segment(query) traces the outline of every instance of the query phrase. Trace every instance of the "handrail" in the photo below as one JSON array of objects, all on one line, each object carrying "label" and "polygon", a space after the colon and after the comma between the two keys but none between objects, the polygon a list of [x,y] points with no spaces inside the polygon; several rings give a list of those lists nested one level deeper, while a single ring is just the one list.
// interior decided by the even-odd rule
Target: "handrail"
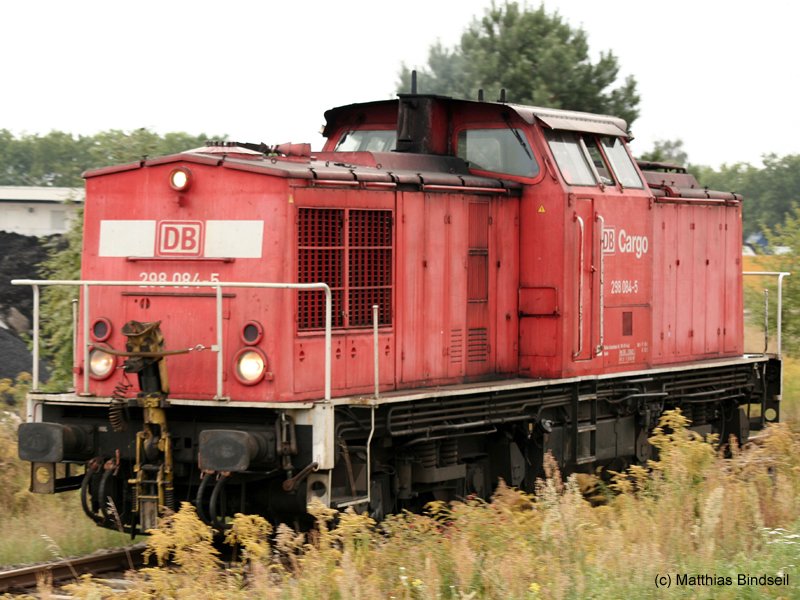
[{"label": "handrail", "polygon": [[380,394],[379,370],[379,305],[372,305],[373,327],[373,354],[374,386],[374,396],[376,400],[378,399]]},{"label": "handrail", "polygon": [[[778,278],[778,293],[776,321],[777,335],[777,350],[776,354],[777,358],[782,358],[782,287],[784,278],[791,275],[791,272],[765,271],[742,271],[743,276],[765,276]],[[768,320],[765,324],[765,337],[768,337]]]},{"label": "handrail", "polygon": [[83,329],[84,351],[84,367],[83,371],[84,393],[89,395],[89,376],[88,371],[90,342],[89,341],[89,287],[117,286],[136,287],[207,287],[216,289],[216,310],[217,344],[210,349],[217,352],[216,395],[214,400],[223,400],[222,373],[224,363],[222,329],[222,288],[284,289],[305,290],[319,290],[325,292],[325,334],[324,399],[329,402],[331,398],[332,303],[332,295],[330,287],[324,283],[277,283],[255,282],[192,282],[188,285],[182,285],[176,282],[110,281],[100,280],[44,280],[16,279],[11,281],[12,285],[30,285],[33,289],[34,300],[33,319],[33,374],[32,391],[39,391],[39,286],[82,286],[84,293],[84,318]]},{"label": "handrail", "polygon": [[578,351],[573,353],[573,358],[577,358],[582,354],[583,348],[583,276],[585,260],[584,251],[585,226],[582,218],[576,214],[574,218],[579,225],[580,233],[580,253],[578,279]]},{"label": "handrail", "polygon": [[604,270],[604,254],[603,243],[605,224],[604,217],[596,212],[596,220],[600,223],[599,242],[600,240],[599,265],[599,339],[595,354],[600,355],[604,347],[604,279],[605,275]]}]

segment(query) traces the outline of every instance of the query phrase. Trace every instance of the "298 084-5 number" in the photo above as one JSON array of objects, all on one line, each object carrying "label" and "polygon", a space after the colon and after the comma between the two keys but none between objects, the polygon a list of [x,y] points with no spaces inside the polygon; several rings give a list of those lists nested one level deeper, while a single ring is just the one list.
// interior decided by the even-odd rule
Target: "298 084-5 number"
[{"label": "298 084-5 number", "polygon": [[162,272],[139,272],[139,279],[144,283],[172,283],[185,285],[198,282],[215,282],[219,281],[219,273],[211,273],[208,279],[202,279],[199,273],[183,272],[176,272],[172,273]]},{"label": "298 084-5 number", "polygon": [[639,290],[638,280],[611,280],[610,293],[613,294],[636,294]]}]

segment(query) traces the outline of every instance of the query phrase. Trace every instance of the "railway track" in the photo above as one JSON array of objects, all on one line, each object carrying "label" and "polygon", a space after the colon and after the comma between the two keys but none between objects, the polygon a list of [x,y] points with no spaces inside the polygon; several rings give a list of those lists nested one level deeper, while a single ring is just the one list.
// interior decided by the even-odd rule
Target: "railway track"
[{"label": "railway track", "polygon": [[143,554],[147,544],[142,543],[123,548],[101,551],[81,557],[58,560],[0,571],[0,593],[36,588],[38,582],[45,580],[55,584],[75,579],[81,575],[88,574],[94,575],[113,572],[123,572],[133,568],[137,568],[143,564]]}]

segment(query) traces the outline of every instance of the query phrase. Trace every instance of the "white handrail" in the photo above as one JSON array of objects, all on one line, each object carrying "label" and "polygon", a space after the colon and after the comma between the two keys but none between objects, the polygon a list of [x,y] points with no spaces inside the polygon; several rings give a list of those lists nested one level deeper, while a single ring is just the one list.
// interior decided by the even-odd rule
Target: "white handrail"
[{"label": "white handrail", "polygon": [[249,282],[192,282],[188,285],[174,282],[112,281],[98,280],[44,280],[16,279],[11,281],[12,285],[32,285],[34,295],[33,326],[33,376],[32,391],[39,391],[39,286],[83,286],[84,294],[84,321],[83,325],[84,353],[84,390],[88,395],[89,381],[88,369],[89,359],[89,287],[118,286],[127,286],[140,288],[155,287],[201,287],[216,288],[216,305],[217,346],[210,349],[217,352],[217,391],[216,400],[224,400],[222,385],[223,368],[222,307],[222,288],[233,288],[319,290],[325,292],[325,336],[324,399],[330,402],[331,396],[332,305],[332,294],[329,286],[324,283],[281,283]]},{"label": "white handrail", "polygon": [[90,303],[90,286],[85,283],[82,285],[84,294],[83,298],[84,302],[83,311],[83,334],[84,346],[83,350],[84,356],[83,383],[84,381],[84,394],[89,395],[90,379],[89,375],[90,367],[90,346],[88,342],[89,338],[89,329],[90,313],[89,309]]},{"label": "white handrail", "polygon": [[600,241],[599,264],[599,339],[595,354],[599,355],[603,352],[604,346],[604,281],[605,277],[604,256],[603,242],[604,236],[605,222],[604,217],[597,212],[596,219],[600,224]]},{"label": "white handrail", "polygon": [[375,399],[378,399],[380,394],[379,369],[379,305],[372,305],[373,321],[373,353],[374,385],[374,395]]},{"label": "white handrail", "polygon": [[[743,276],[763,276],[778,277],[778,302],[776,319],[777,337],[777,358],[782,358],[782,287],[784,278],[791,275],[791,272],[764,271],[743,271]],[[765,336],[768,333],[765,329]]]},{"label": "white handrail", "polygon": [[579,226],[580,234],[580,249],[579,258],[578,285],[578,351],[573,353],[573,358],[577,358],[582,354],[583,348],[583,276],[585,260],[584,251],[585,226],[582,218],[576,214],[575,219]]}]

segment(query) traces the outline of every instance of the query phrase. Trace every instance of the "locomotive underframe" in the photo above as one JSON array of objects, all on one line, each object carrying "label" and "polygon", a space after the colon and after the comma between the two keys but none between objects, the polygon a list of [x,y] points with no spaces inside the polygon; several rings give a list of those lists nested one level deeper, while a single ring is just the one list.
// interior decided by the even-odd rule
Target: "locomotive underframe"
[{"label": "locomotive underframe", "polygon": [[391,394],[378,398],[340,398],[327,403],[287,403],[230,410],[237,403],[216,403],[162,399],[131,399],[124,409],[117,408],[113,424],[109,419],[110,399],[62,394],[30,394],[36,422],[20,429],[20,449],[32,463],[32,490],[49,494],[80,488],[85,511],[100,525],[135,532],[155,526],[162,508],[176,509],[181,502],[195,503],[202,518],[221,529],[235,512],[263,514],[274,520],[302,520],[312,499],[341,510],[350,505],[379,517],[402,508],[419,509],[428,501],[490,495],[499,480],[532,491],[536,480],[545,475],[545,456],[550,453],[562,473],[593,472],[599,467],[619,470],[654,457],[648,438],[664,410],[681,408],[699,434],[717,433],[724,444],[732,434],[743,442],[751,431],[779,418],[781,360],[759,356],[616,375],[546,381],[506,380]]}]

